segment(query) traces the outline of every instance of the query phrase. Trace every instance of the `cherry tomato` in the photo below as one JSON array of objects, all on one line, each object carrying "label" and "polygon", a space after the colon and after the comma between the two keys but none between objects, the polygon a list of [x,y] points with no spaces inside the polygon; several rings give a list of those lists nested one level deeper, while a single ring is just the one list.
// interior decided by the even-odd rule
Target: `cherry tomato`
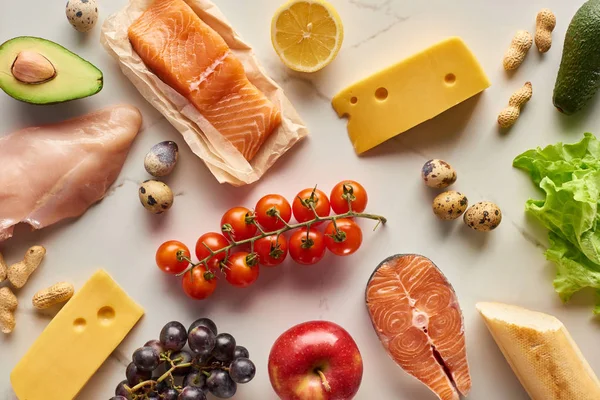
[{"label": "cherry tomato", "polygon": [[[326,194],[320,190],[315,188],[303,189],[300,193],[298,193],[293,202],[293,215],[298,222],[305,222],[315,219],[315,214],[310,207],[311,203],[319,217],[327,217],[330,213],[330,203]],[[319,222],[312,225],[315,226],[322,222]]]},{"label": "cherry tomato", "polygon": [[[196,257],[200,262],[211,255],[210,251],[205,247],[208,246],[212,251],[216,251],[228,246],[229,244],[228,240],[222,234],[214,232],[211,232],[201,235],[196,244],[195,251]],[[226,258],[226,252],[224,251],[215,255],[208,259],[207,264],[210,271],[216,272],[220,267],[220,263]]]},{"label": "cherry tomato", "polygon": [[262,226],[262,228],[268,232],[272,232],[284,227],[286,225],[276,216],[276,212],[286,223],[290,221],[292,212],[290,204],[283,196],[275,194],[270,194],[261,198],[256,205],[255,210],[257,222]]},{"label": "cherry tomato", "polygon": [[288,255],[288,246],[286,238],[282,235],[273,235],[257,240],[254,244],[254,248],[259,260],[259,264],[268,267],[273,267],[282,263]]},{"label": "cherry tomato", "polygon": [[330,221],[325,230],[325,242],[327,249],[336,255],[341,256],[346,256],[354,253],[361,246],[362,240],[362,230],[354,221],[350,219],[343,218],[336,221],[337,229],[337,233],[336,231],[334,223]]},{"label": "cherry tomato", "polygon": [[178,274],[185,270],[189,264],[189,262],[180,258],[182,255],[190,259],[190,251],[186,245],[178,241],[173,240],[163,243],[157,250],[155,259],[159,268],[165,272],[171,274]]},{"label": "cherry tomato", "polygon": [[302,228],[293,233],[289,241],[289,252],[292,259],[298,263],[306,265],[311,265],[317,263],[324,257],[326,250],[323,233],[312,228],[309,232],[307,237],[307,228]]},{"label": "cherry tomato", "polygon": [[208,271],[203,265],[199,265],[183,275],[182,286],[185,293],[191,298],[199,300],[205,299],[213,293],[217,284],[217,280],[213,273]]},{"label": "cherry tomato", "polygon": [[252,255],[247,252],[236,252],[229,257],[225,271],[225,275],[228,282],[234,286],[243,288],[247,287],[256,281],[259,275],[259,266],[256,258],[256,254]]},{"label": "cherry tomato", "polygon": [[332,190],[330,198],[331,207],[336,214],[343,214],[349,212],[348,201],[349,199],[351,202],[352,211],[359,213],[363,212],[366,208],[368,197],[367,193],[363,186],[357,182],[349,180],[338,183]]},{"label": "cherry tomato", "polygon": [[229,234],[225,232],[229,230],[234,240],[239,241],[251,238],[257,233],[257,227],[253,224],[254,214],[250,210],[244,207],[234,207],[227,211],[223,216],[221,220],[221,228],[224,233],[225,237],[229,238]]}]

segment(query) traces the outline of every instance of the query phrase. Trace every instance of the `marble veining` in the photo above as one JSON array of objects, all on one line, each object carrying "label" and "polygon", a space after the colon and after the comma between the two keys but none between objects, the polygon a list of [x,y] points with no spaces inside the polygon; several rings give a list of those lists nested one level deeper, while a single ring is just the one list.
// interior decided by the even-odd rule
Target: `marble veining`
[{"label": "marble veining", "polygon": [[[600,114],[592,110],[574,118],[560,116],[552,107],[551,98],[567,23],[583,1],[547,0],[543,3],[518,1],[484,2],[477,0],[330,0],[341,14],[345,28],[345,42],[336,60],[324,70],[309,76],[286,70],[271,47],[269,32],[271,15],[283,0],[214,0],[246,41],[252,45],[263,66],[285,90],[312,133],[277,162],[257,184],[239,188],[218,184],[201,160],[195,156],[169,122],[146,102],[98,43],[101,20],[126,5],[127,0],[104,0],[99,4],[100,22],[87,36],[73,31],[64,15],[64,6],[41,0],[34,0],[27,18],[8,18],[2,26],[5,38],[24,34],[48,37],[96,64],[105,73],[105,87],[99,95],[67,104],[41,108],[19,103],[0,92],[0,135],[25,126],[57,120],[113,104],[130,103],[141,109],[145,121],[120,175],[103,200],[80,217],[36,232],[20,226],[16,236],[0,245],[0,250],[8,260],[18,260],[29,246],[42,243],[48,250],[46,260],[17,294],[20,304],[17,313],[17,328],[11,336],[0,336],[0,400],[15,400],[9,381],[10,371],[58,310],[40,313],[29,304],[34,292],[65,279],[79,288],[97,268],[104,267],[147,313],[81,392],[80,400],[107,400],[122,379],[132,351],[157,336],[163,324],[173,319],[188,324],[200,316],[212,317],[222,331],[230,332],[246,346],[259,369],[255,381],[239,389],[236,399],[275,399],[266,371],[269,349],[279,334],[298,322],[323,318],[340,324],[352,334],[361,350],[365,366],[363,382],[356,400],[393,399],[436,400],[432,393],[394,365],[377,340],[364,305],[364,288],[374,268],[386,257],[400,253],[421,253],[434,261],[452,282],[464,314],[468,356],[473,380],[472,400],[527,400],[527,396],[473,307],[477,301],[503,301],[556,315],[566,325],[594,370],[600,374],[599,326],[592,318],[592,304],[586,295],[575,296],[573,304],[564,306],[552,289],[553,267],[543,257],[547,235],[534,221],[524,216],[525,200],[540,197],[527,177],[512,168],[512,158],[527,149],[559,141],[578,142],[584,129],[600,134]],[[162,274],[154,265],[155,248],[168,239],[182,240],[192,251],[200,234],[218,230],[223,211],[236,205],[252,207],[264,193],[281,193],[290,199],[301,189],[317,184],[325,191],[344,178],[362,182],[369,192],[369,211],[387,216],[389,224],[373,233],[370,222],[361,223],[364,239],[360,251],[347,258],[326,257],[320,265],[307,269],[287,262],[275,269],[262,268],[257,284],[245,290],[232,288],[222,279],[213,298],[200,303],[186,298],[177,278]],[[345,119],[339,119],[331,107],[331,99],[341,88],[451,35],[461,36],[479,60],[493,85],[480,95],[358,157],[348,139]],[[468,229],[460,220],[443,224],[431,213],[431,201],[439,192],[424,186],[419,176],[423,163],[432,158],[445,159],[458,171],[458,181],[450,188],[465,193],[471,204],[488,199],[501,207],[505,221],[488,236]],[[170,212],[160,216],[151,215],[138,203],[137,186],[149,177],[143,167],[144,156],[155,143],[169,139],[178,143],[181,157],[172,175],[165,179],[178,198]],[[510,76],[502,70],[501,58],[516,29],[534,30],[536,12],[544,6],[554,10],[558,21],[552,49],[542,57],[532,50],[521,67]],[[499,134],[495,119],[514,90],[530,79],[535,93],[515,126],[507,134]],[[24,2],[4,3],[4,16],[23,15]]]}]

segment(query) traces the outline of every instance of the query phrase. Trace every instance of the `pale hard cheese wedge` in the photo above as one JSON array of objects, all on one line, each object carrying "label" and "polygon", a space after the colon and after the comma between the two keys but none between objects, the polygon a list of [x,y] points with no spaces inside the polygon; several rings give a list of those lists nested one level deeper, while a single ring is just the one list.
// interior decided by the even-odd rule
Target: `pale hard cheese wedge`
[{"label": "pale hard cheese wedge", "polygon": [[600,383],[579,349],[562,323],[554,316],[528,310],[520,307],[497,303],[477,303],[477,307],[496,342],[523,386],[533,400],[600,400]]},{"label": "pale hard cheese wedge", "polygon": [[105,271],[99,270],[94,274],[53,319],[12,371],[10,378],[14,390],[19,400],[72,400],[100,366],[128,333],[145,312],[130,298]]},{"label": "pale hard cheese wedge", "polygon": [[477,60],[461,39],[456,36],[443,41],[401,62],[379,72],[343,90],[334,97],[332,103],[338,115],[348,117],[348,133],[356,152],[360,154],[432,118],[488,88],[491,84]]}]

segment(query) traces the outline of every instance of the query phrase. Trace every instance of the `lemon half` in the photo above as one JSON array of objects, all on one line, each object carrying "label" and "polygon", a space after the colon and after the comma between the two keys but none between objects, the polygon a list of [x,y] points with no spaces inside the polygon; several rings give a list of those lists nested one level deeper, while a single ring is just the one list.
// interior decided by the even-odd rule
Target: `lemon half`
[{"label": "lemon half", "polygon": [[343,37],[343,26],[339,15],[332,5],[323,0],[292,0],[279,8],[272,19],[271,32],[271,38],[275,50],[285,65],[296,71],[307,72],[316,72],[331,63],[341,48]]}]

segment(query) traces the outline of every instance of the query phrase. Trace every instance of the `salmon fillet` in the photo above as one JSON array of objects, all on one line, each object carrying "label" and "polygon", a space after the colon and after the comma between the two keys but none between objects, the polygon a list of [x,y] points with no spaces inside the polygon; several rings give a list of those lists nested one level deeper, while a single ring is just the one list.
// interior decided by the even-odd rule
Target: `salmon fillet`
[{"label": "salmon fillet", "polygon": [[265,95],[248,80],[243,66],[220,35],[198,17],[190,7],[182,0],[157,0],[129,27],[128,36],[134,49],[151,71],[167,84],[189,100],[204,117],[250,162],[266,139],[281,122],[281,114]]},{"label": "salmon fillet", "polygon": [[372,322],[381,342],[393,360],[409,373],[425,384],[443,400],[459,400],[459,392],[466,396],[472,387],[467,358],[462,314],[453,288],[439,269],[428,258],[417,255],[399,255],[388,258],[379,265],[371,277],[367,286],[366,301]]}]

